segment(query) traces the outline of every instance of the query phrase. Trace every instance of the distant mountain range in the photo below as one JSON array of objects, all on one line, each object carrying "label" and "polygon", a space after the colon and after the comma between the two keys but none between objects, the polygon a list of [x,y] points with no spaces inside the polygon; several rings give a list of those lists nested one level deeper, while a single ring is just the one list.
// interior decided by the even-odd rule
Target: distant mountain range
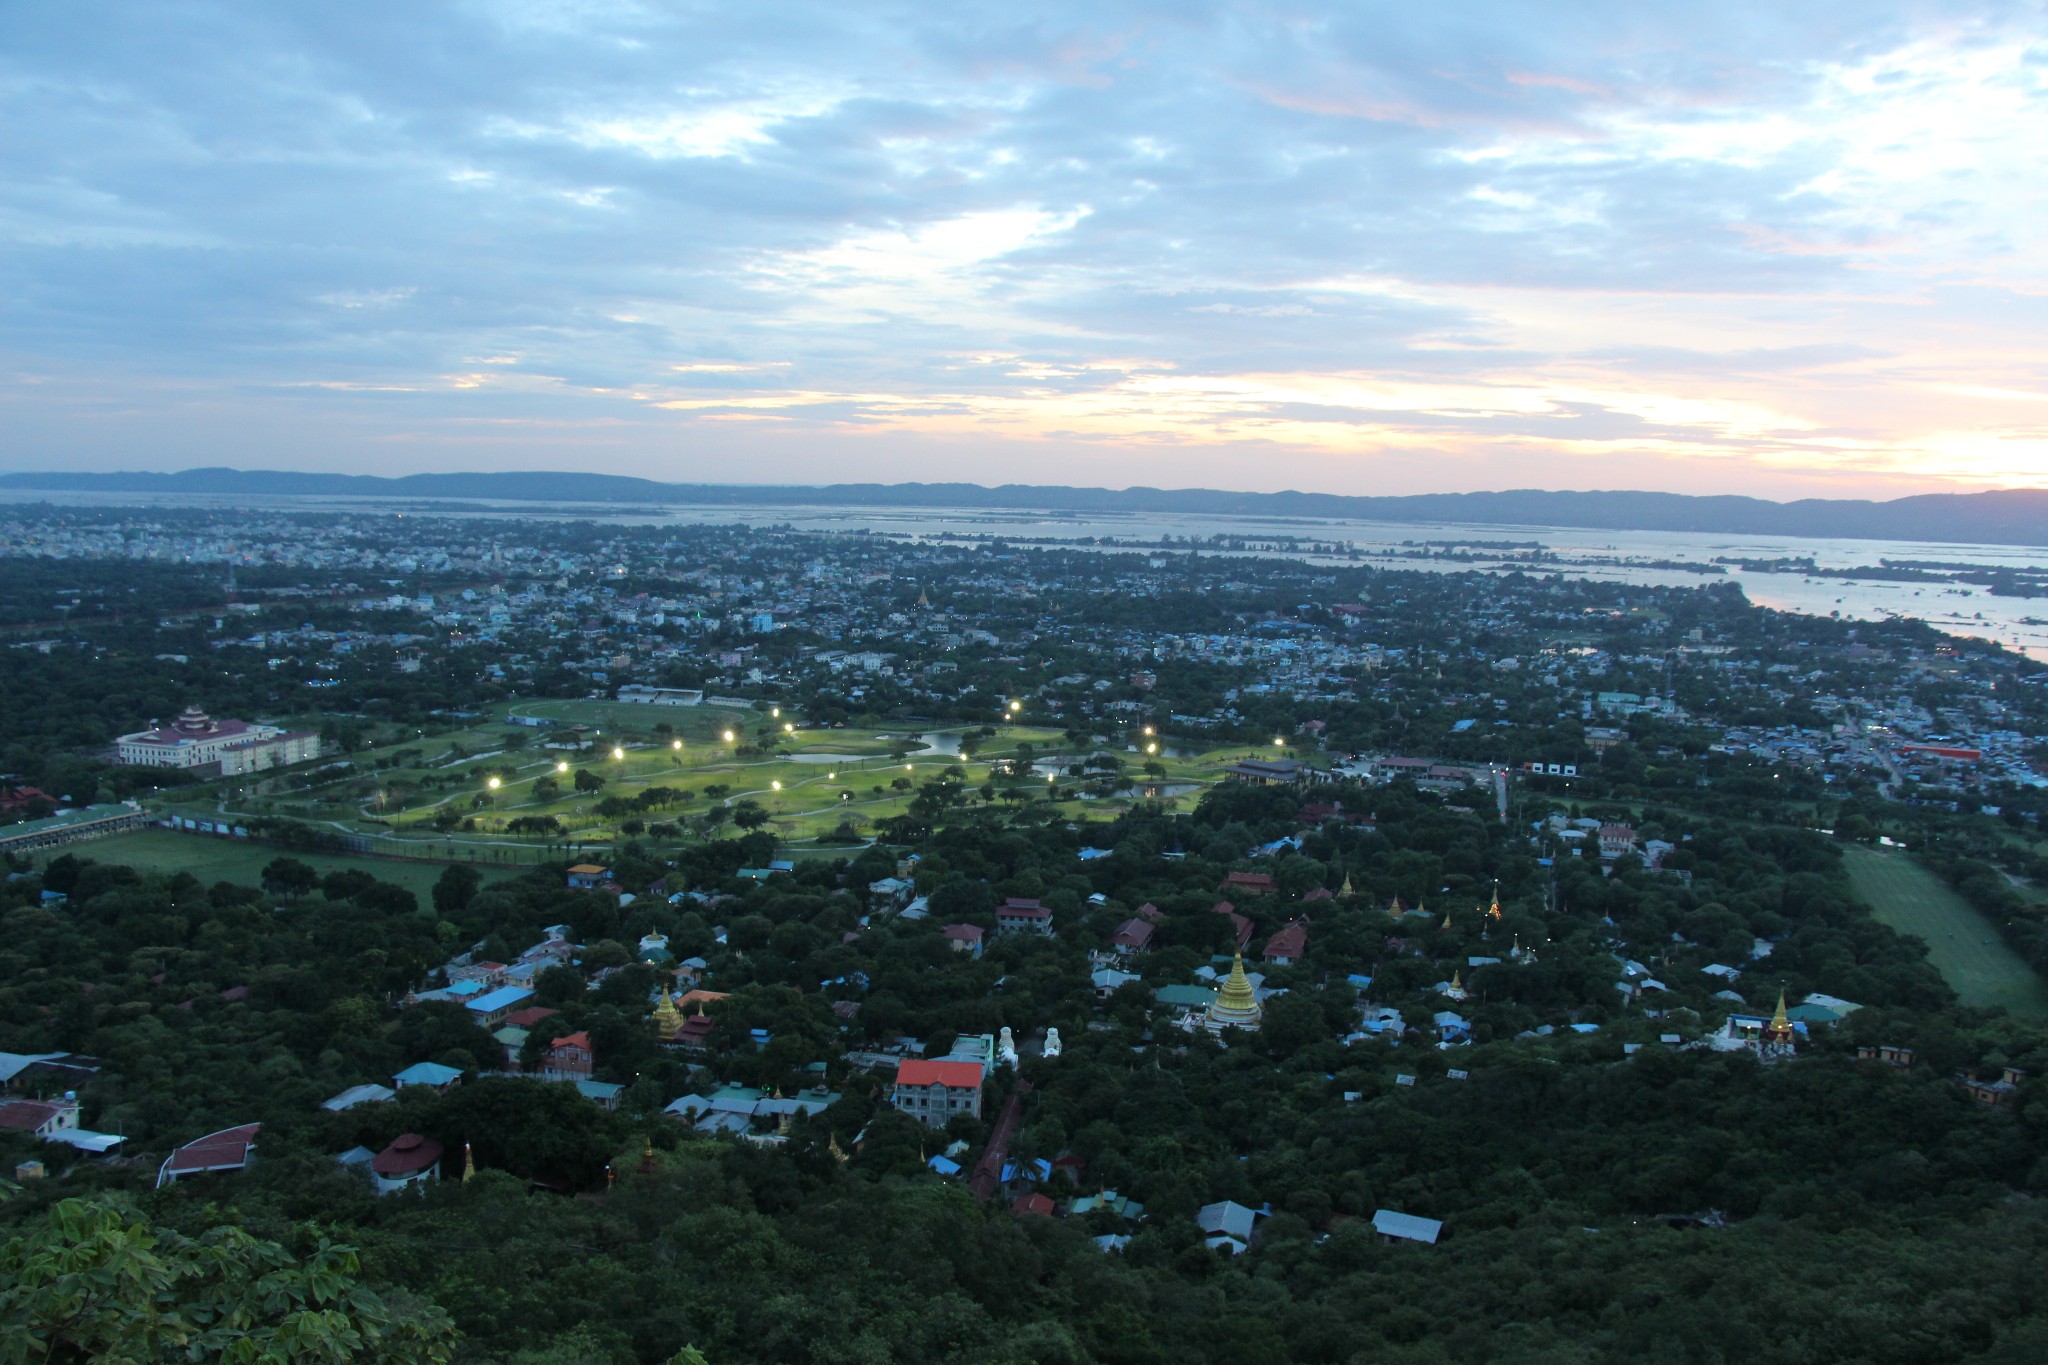
[{"label": "distant mountain range", "polygon": [[1383,496],[1138,488],[1114,490],[1057,486],[946,484],[844,484],[817,486],[674,484],[614,475],[544,472],[419,474],[400,477],[203,468],[171,473],[24,473],[0,475],[0,488],[80,493],[487,500],[655,506],[869,506],[996,509],[1082,513],[1173,513],[1527,527],[1554,527],[2048,546],[2048,490],[2022,489],[1960,494],[1922,494],[1885,501],[1812,499],[1781,503],[1743,496],[1703,496],[1633,491],[1510,491]]}]

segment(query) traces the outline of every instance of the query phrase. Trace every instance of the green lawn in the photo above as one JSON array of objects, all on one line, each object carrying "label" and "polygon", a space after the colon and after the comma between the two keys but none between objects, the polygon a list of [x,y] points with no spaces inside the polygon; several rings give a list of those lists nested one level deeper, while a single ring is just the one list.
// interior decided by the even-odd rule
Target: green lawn
[{"label": "green lawn", "polygon": [[2003,943],[1996,929],[1938,877],[1903,853],[1853,847],[1846,850],[1848,872],[1856,889],[1883,922],[1901,932],[1918,936],[1927,943],[1930,959],[1965,1004],[1982,1007],[2003,1006],[2017,1017],[2048,1018],[2048,988],[2037,974]]},{"label": "green lawn", "polygon": [[[126,864],[145,871],[190,872],[205,883],[223,880],[248,884],[258,884],[262,868],[277,857],[294,856],[322,873],[357,868],[414,892],[425,906],[431,904],[430,890],[444,869],[441,865],[346,855],[314,853],[288,853],[273,846],[218,838],[210,835],[147,828],[40,853],[39,862],[66,852],[101,862]],[[477,865],[486,882],[508,874],[510,870]]]}]

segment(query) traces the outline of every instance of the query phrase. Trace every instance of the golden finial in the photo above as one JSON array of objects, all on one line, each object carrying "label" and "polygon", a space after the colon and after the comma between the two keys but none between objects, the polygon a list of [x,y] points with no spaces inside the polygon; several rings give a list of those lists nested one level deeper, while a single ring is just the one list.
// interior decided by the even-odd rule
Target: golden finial
[{"label": "golden finial", "polygon": [[1502,919],[1502,912],[1499,899],[1497,878],[1494,884],[1492,901],[1487,913],[1490,918],[1497,920]]},{"label": "golden finial", "polygon": [[1461,977],[1461,972],[1455,968],[1450,990],[1455,991],[1462,990]]},{"label": "golden finial", "polygon": [[1347,871],[1339,891],[1340,897],[1349,898],[1355,895],[1352,879]]}]

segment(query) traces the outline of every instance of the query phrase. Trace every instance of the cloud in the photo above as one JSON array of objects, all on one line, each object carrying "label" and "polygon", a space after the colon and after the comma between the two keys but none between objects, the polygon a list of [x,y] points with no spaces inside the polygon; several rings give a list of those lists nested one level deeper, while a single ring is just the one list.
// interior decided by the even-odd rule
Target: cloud
[{"label": "cloud", "polygon": [[606,2],[330,9],[205,0],[159,10],[86,1],[0,11],[0,419],[35,436],[0,452],[12,464],[285,463],[290,459],[490,462],[486,429],[517,459],[575,463],[590,443],[615,467],[679,477],[805,477],[811,449],[859,452],[862,478],[907,477],[940,444],[951,477],[1013,477],[1020,457],[1054,478],[1058,450],[1089,480],[1382,487],[1387,477],[1469,487],[1522,483],[1533,451],[1564,479],[1611,486],[1688,467],[1728,489],[1829,478],[1844,488],[2048,481],[2048,461],[2023,396],[2047,391],[2048,187],[2026,171],[2048,159],[2048,85],[2039,6],[1806,8],[1745,2],[1656,12],[1601,1],[1542,14],[1502,0],[1448,8],[1169,5],[668,7]]}]

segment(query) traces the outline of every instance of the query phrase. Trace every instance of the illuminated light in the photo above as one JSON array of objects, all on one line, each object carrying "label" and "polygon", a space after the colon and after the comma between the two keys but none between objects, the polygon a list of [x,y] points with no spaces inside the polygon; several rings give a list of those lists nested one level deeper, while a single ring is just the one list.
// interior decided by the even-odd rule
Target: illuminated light
[{"label": "illuminated light", "polygon": [[734,731],[728,730],[723,732],[723,740],[727,743],[732,743],[735,739]]},{"label": "illuminated light", "polygon": [[1143,732],[1146,736],[1150,736],[1155,733],[1154,726],[1148,725],[1144,727]]},{"label": "illuminated light", "polygon": [[836,780],[836,772],[828,772],[827,776],[829,780]]},{"label": "illuminated light", "polygon": [[1276,738],[1272,741],[1275,747],[1280,747],[1284,746],[1284,740],[1280,738]]},{"label": "illuminated light", "polygon": [[1158,750],[1158,746],[1156,742],[1147,744],[1146,749],[1146,753],[1156,754]]},{"label": "illuminated light", "polygon": [[622,747],[615,747],[612,751],[612,757],[616,760],[622,760],[625,756],[625,752]]},{"label": "illuminated light", "polygon": [[1009,710],[1013,715],[1021,711],[1022,703],[1019,701],[1012,701],[1009,705]]},{"label": "illuminated light", "polygon": [[559,761],[555,766],[556,773],[567,773],[569,770],[569,764],[565,761]]},{"label": "illuminated light", "polygon": [[782,788],[782,783],[778,780],[771,780],[771,789],[779,792]]},{"label": "illuminated light", "polygon": [[683,742],[679,739],[672,741],[672,749],[679,751],[683,748]]},{"label": "illuminated light", "polygon": [[793,733],[794,727],[792,723],[785,723],[783,727],[785,733]]},{"label": "illuminated light", "polygon": [[780,711],[779,707],[771,707],[771,718],[780,718]]},{"label": "illuminated light", "polygon": [[913,771],[913,764],[909,763],[904,764],[905,771]]},{"label": "illuminated light", "polygon": [[502,784],[501,777],[493,776],[488,779],[487,786],[494,790],[500,788]]}]

